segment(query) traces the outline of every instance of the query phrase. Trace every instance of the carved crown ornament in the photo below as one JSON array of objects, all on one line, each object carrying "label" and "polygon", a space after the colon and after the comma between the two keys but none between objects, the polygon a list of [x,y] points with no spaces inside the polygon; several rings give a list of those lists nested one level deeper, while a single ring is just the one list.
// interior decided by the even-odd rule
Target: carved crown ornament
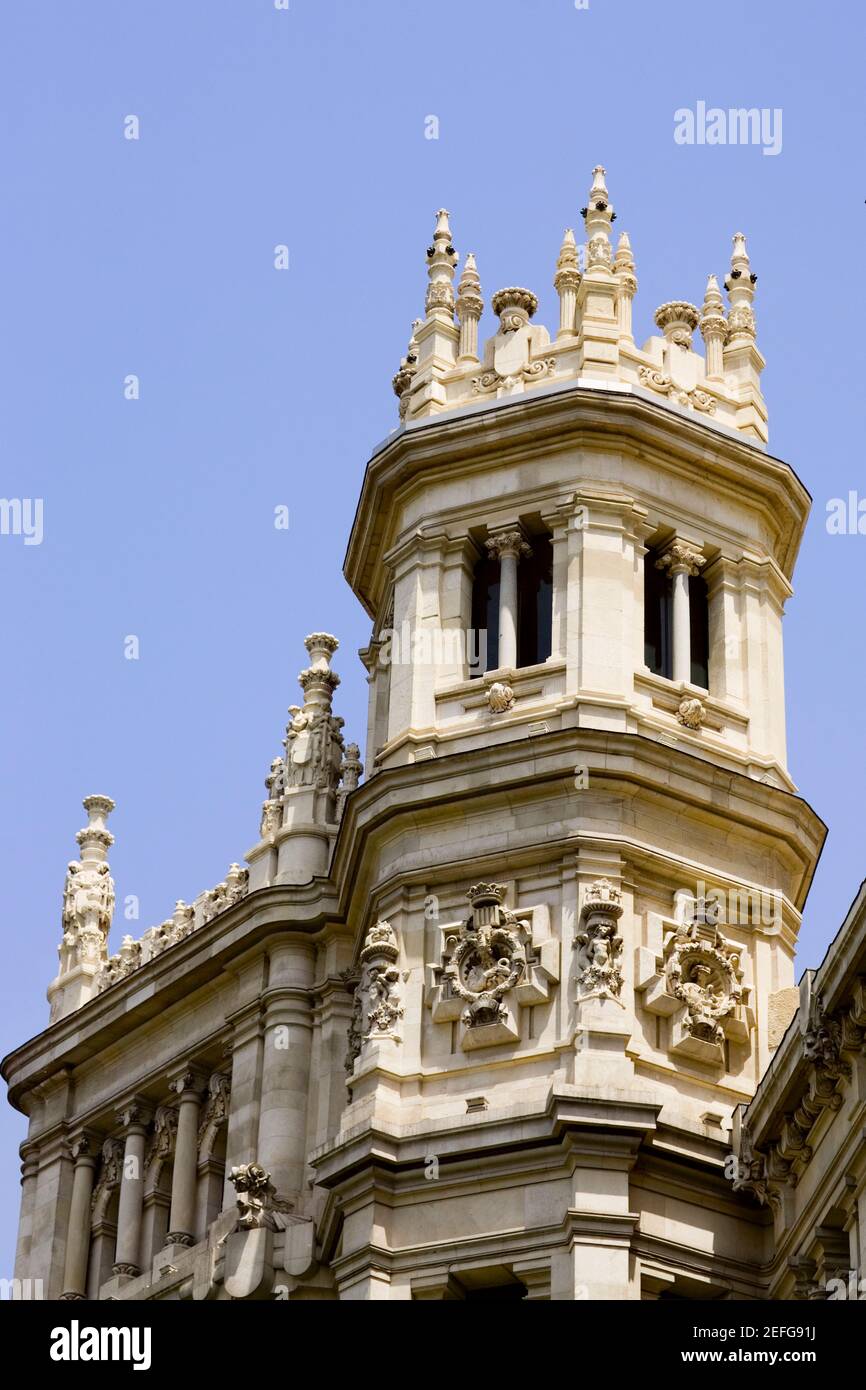
[{"label": "carved crown ornament", "polygon": [[778,1206],[783,1188],[796,1186],[814,1154],[816,1129],[825,1113],[835,1113],[842,1107],[845,1090],[852,1078],[852,1060],[866,1050],[866,977],[855,983],[850,1003],[830,1013],[826,1010],[819,994],[813,994],[809,1002],[808,1021],[800,1040],[802,1079],[797,1103],[785,1114],[778,1134],[759,1150],[755,1147],[748,1124],[741,1124],[734,1185],[736,1190],[748,1192],[760,1202]]},{"label": "carved crown ornament", "polygon": [[559,980],[559,942],[551,936],[548,907],[511,910],[505,906],[506,886],[494,883],[479,883],[469,888],[470,915],[461,921],[440,926],[440,958],[428,966],[425,999],[435,1023],[459,1023],[460,1045],[465,1050],[520,1040],[519,1009],[548,1001],[552,984]]},{"label": "carved crown ornament", "polygon": [[644,1010],[669,1019],[667,1048],[670,1055],[720,1069],[726,1063],[725,1041],[746,1046],[754,1020],[749,1003],[750,993],[741,964],[741,948],[723,937],[716,923],[696,908],[684,921],[663,923],[661,953],[640,946],[636,952],[635,989],[641,995]]}]

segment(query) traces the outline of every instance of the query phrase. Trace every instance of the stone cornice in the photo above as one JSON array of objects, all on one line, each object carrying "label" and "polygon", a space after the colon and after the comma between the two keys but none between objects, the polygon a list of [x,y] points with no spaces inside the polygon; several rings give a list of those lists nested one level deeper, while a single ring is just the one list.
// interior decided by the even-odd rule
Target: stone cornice
[{"label": "stone cornice", "polygon": [[[414,819],[466,800],[478,807],[479,796],[534,796],[549,786],[572,785],[575,762],[587,763],[599,779],[630,794],[642,787],[656,797],[669,798],[679,817],[688,806],[700,817],[715,816],[728,825],[732,817],[744,832],[788,849],[791,876],[798,885],[794,906],[800,909],[827,829],[801,798],[638,735],[570,727],[533,738],[533,776],[528,779],[509,742],[470,750],[429,761],[422,780],[412,764],[380,771],[350,797],[336,842],[330,879],[318,878],[300,886],[272,886],[257,891],[66,1018],[15,1050],[1,1065],[12,1103],[22,1109],[36,1084],[56,1085],[58,1073],[93,1057],[190,994],[264,948],[268,940],[286,932],[316,937],[330,926],[342,931],[363,900],[363,865],[369,861],[368,840],[387,824],[391,831],[402,815]],[[553,847],[548,839],[522,851],[524,858],[549,858]],[[628,842],[622,847],[631,857],[658,854],[651,846]],[[804,857],[803,838],[815,848]]]},{"label": "stone cornice", "polygon": [[344,563],[345,576],[372,618],[378,601],[377,568],[396,489],[406,487],[418,474],[427,477],[442,469],[485,469],[513,455],[524,460],[570,446],[607,447],[614,440],[632,440],[644,452],[658,459],[660,467],[692,476],[697,468],[706,481],[749,501],[761,513],[769,533],[776,535],[775,558],[786,577],[790,577],[812,499],[790,467],[740,436],[653,402],[619,384],[617,389],[572,385],[567,389],[541,390],[498,407],[469,408],[399,429],[373,455],[367,467]]}]

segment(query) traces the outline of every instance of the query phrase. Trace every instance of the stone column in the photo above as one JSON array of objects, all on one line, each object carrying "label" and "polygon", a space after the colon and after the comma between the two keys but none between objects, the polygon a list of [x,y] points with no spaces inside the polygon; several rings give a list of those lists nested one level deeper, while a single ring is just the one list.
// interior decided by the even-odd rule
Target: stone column
[{"label": "stone column", "polygon": [[204,1073],[188,1066],[171,1075],[169,1087],[179,1095],[178,1118],[175,1148],[167,1245],[191,1246],[195,1242],[196,1200],[198,1177],[198,1132],[202,1095],[206,1082]]},{"label": "stone column", "polygon": [[686,542],[677,539],[670,544],[661,558],[656,561],[658,567],[665,570],[671,575],[673,586],[673,611],[672,634],[673,655],[672,664],[672,679],[679,683],[691,683],[691,642],[689,588],[689,577],[699,574],[706,562],[703,556]]},{"label": "stone column", "polygon": [[260,1114],[258,1134],[257,1160],[269,1173],[280,1197],[297,1198],[302,1191],[305,1171],[310,1060],[313,1024],[310,992],[314,979],[315,949],[308,940],[297,937],[278,941],[270,950],[268,986],[263,998],[265,1009]]},{"label": "stone column", "polygon": [[118,1109],[118,1119],[123,1131],[124,1143],[123,1172],[121,1178],[114,1274],[135,1277],[141,1272],[139,1260],[144,1179],[144,1161],[147,1130],[152,1118],[152,1108],[137,1096]]},{"label": "stone column", "polygon": [[487,549],[500,561],[499,620],[499,643],[498,668],[513,670],[517,668],[517,625],[518,611],[517,565],[519,557],[531,554],[531,548],[525,540],[521,530],[516,527],[494,534],[487,542]]},{"label": "stone column", "polygon": [[83,1131],[70,1140],[70,1151],[75,1163],[65,1258],[62,1300],[82,1300],[86,1298],[86,1284],[91,1231],[91,1200],[94,1184],[95,1170],[101,1147],[99,1138],[91,1132]]}]

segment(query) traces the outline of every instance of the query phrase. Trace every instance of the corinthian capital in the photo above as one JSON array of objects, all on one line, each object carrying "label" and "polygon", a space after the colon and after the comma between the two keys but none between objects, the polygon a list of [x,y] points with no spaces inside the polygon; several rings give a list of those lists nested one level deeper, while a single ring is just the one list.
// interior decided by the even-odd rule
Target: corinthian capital
[{"label": "corinthian capital", "polygon": [[667,571],[672,575],[679,573],[685,573],[691,576],[697,575],[706,563],[706,558],[686,543],[679,541],[674,541],[656,562],[656,567]]},{"label": "corinthian capital", "polygon": [[487,540],[486,546],[491,555],[501,560],[504,556],[513,556],[517,558],[529,555],[532,547],[525,540],[521,531],[517,527],[496,533]]}]

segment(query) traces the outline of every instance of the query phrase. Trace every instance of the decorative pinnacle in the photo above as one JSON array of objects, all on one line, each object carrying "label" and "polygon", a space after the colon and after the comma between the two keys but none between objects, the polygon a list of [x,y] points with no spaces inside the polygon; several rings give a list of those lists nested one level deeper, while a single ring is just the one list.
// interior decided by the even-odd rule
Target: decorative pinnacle
[{"label": "decorative pinnacle", "polygon": [[463,271],[458,286],[458,297],[456,305],[458,317],[462,321],[469,317],[480,318],[484,306],[481,285],[474,254],[468,253],[465,261]]},{"label": "decorative pinnacle", "polygon": [[755,339],[755,317],[751,307],[757,276],[750,271],[750,262],[746,247],[746,240],[743,232],[734,233],[730,272],[725,279],[725,287],[729,296],[731,310],[728,321],[728,342],[736,340],[744,341]]},{"label": "decorative pinnacle", "polygon": [[615,270],[625,272],[634,273],[635,265],[630,240],[627,232],[623,231],[619,237],[614,263]]},{"label": "decorative pinnacle", "polygon": [[727,328],[727,321],[725,317],[723,301],[717,279],[715,275],[709,274],[700,317],[700,327],[702,335],[705,341],[714,336],[724,338]]},{"label": "decorative pinnacle", "polygon": [[578,252],[573,230],[569,227],[565,231],[557,262],[556,273],[554,279],[554,288],[560,293],[565,289],[576,289],[580,283],[581,277]]},{"label": "decorative pinnacle", "polygon": [[449,321],[453,321],[454,296],[452,284],[458,256],[452,243],[448,211],[441,208],[437,213],[437,220],[432,244],[427,251],[429,284],[426,299],[426,309],[428,317],[437,312],[443,313]]},{"label": "decorative pinnacle", "polygon": [[594,167],[593,172],[593,181],[590,193],[590,201],[593,202],[601,200],[607,201],[608,197],[608,192],[605,181],[606,169],[599,165]]},{"label": "decorative pinnacle", "polygon": [[610,203],[605,180],[605,168],[599,165],[594,168],[592,185],[590,190],[588,204],[581,212],[584,218],[587,238],[587,271],[593,279],[605,279],[611,271],[610,229],[616,215]]},{"label": "decorative pinnacle", "polygon": [[77,832],[75,838],[82,851],[82,858],[104,858],[107,850],[114,842],[114,838],[107,828],[106,821],[108,816],[115,808],[115,802],[109,797],[101,795],[91,795],[84,798],[82,804],[88,816],[88,825]]}]

